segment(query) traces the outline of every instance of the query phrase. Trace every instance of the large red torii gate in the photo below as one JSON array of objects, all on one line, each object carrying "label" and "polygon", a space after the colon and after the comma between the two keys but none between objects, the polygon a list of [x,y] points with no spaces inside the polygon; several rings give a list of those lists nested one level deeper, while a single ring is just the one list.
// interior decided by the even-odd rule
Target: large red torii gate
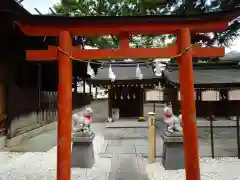
[{"label": "large red torii gate", "polygon": [[[59,47],[48,46],[48,50],[34,50],[26,51],[27,60],[31,61],[48,60],[58,60],[59,67],[58,104],[58,131],[57,164],[57,180],[70,180],[71,176],[71,167],[70,163],[71,151],[71,139],[72,97],[72,65],[71,60],[81,60],[116,58],[156,58],[177,57],[178,61],[182,112],[183,120],[184,154],[185,160],[186,180],[200,180],[198,145],[194,93],[194,88],[192,64],[192,57],[211,57],[224,56],[224,48],[202,48],[197,45],[191,45],[191,40],[190,33],[221,31],[225,30],[228,26],[228,22],[240,14],[239,9],[227,11],[223,13],[211,13],[203,15],[199,17],[184,18],[180,18],[176,16],[156,16],[134,17],[85,17],[79,18],[56,16],[47,16],[33,15],[19,18],[18,23],[25,34],[33,36],[59,36]],[[115,35],[120,37],[120,49],[102,49],[82,50],[72,47],[72,35],[91,36],[109,35],[107,34]],[[177,43],[164,48],[129,48],[129,36],[133,34],[177,34]]]}]

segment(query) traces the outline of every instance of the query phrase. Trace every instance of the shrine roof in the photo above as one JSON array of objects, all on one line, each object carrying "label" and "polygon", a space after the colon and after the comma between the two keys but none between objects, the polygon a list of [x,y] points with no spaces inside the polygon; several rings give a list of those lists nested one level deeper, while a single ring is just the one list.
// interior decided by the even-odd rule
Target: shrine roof
[{"label": "shrine roof", "polygon": [[188,21],[192,21],[196,22],[198,21],[221,20],[230,20],[235,18],[239,16],[240,14],[240,7],[234,9],[209,13],[186,16],[187,15],[160,15],[132,16],[91,16],[71,17],[63,15],[22,15],[17,17],[19,20],[27,23],[34,24],[66,24],[85,23],[95,23],[100,24],[104,23],[107,24],[130,23],[134,22],[135,23],[143,23],[143,21],[146,23],[180,23]]},{"label": "shrine roof", "polygon": [[[214,88],[235,87],[240,87],[240,68],[238,64],[237,66],[237,62],[231,63],[227,62],[223,62],[224,66],[223,64],[222,66],[220,62],[218,66],[213,67],[213,64],[208,66],[208,65],[204,63],[200,65],[200,67],[195,66],[194,69],[194,84],[195,88]],[[172,83],[175,87],[179,87],[179,72],[177,68],[172,68],[170,69],[168,68],[162,72],[164,76],[171,85]]]},{"label": "shrine roof", "polygon": [[[141,80],[137,79],[136,76],[136,69],[137,65],[132,63],[126,62],[128,63],[124,64],[111,63],[111,66],[112,70],[116,76],[116,78],[114,82],[112,83],[119,84],[126,84],[131,83],[135,84],[142,83],[147,83],[149,84],[158,82],[163,77],[156,76],[151,65],[141,64],[139,66],[143,75],[143,79]],[[95,77],[94,78],[90,78],[88,81],[93,84],[106,84],[110,82],[110,80],[108,76],[108,72],[110,64],[106,64],[102,66],[104,67],[99,68],[97,73]]]},{"label": "shrine roof", "polygon": [[4,10],[1,12],[9,13],[13,12],[15,13],[31,15],[22,5],[15,0],[1,0],[0,3],[1,10]]},{"label": "shrine roof", "polygon": [[103,24],[103,23],[107,24],[130,23],[169,23],[180,23],[188,21],[195,21],[195,22],[199,21],[220,20],[230,20],[235,18],[240,15],[240,7],[228,10],[207,13],[203,14],[189,15],[188,16],[184,15],[157,15],[151,16],[153,15],[139,16],[91,16],[71,17],[63,15],[34,15],[29,13],[24,7],[14,0],[2,0],[0,3],[2,7],[7,11],[4,12],[8,13],[15,14],[16,21],[20,21],[25,22],[31,24],[41,24],[45,25],[50,24],[52,25],[57,24],[64,24],[87,23],[91,24],[92,23]]}]

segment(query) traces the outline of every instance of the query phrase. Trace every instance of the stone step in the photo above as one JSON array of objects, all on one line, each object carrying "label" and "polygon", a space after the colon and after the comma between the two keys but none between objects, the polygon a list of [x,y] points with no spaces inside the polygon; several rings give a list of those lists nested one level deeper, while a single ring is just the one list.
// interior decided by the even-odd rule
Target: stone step
[{"label": "stone step", "polygon": [[109,123],[106,123],[106,128],[146,128],[148,127],[148,123],[146,121],[140,122],[136,119],[137,120],[121,120]]}]

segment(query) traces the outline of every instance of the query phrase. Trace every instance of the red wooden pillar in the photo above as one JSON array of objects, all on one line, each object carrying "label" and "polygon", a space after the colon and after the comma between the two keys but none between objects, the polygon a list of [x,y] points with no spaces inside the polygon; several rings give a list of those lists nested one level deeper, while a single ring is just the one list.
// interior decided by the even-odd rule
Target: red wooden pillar
[{"label": "red wooden pillar", "polygon": [[119,38],[120,36],[120,44],[119,45],[121,50],[128,49],[129,47],[129,34],[127,33],[124,33],[120,34]]},{"label": "red wooden pillar", "polygon": [[[194,93],[193,67],[192,66],[192,49],[187,50],[182,56],[178,58],[180,87],[182,115],[184,144],[184,156],[186,176],[186,180],[200,180],[199,158],[198,151],[198,140],[196,120],[195,100]],[[178,38],[177,42],[179,47],[179,51],[181,52],[188,48],[191,44],[190,30],[188,28],[184,28],[179,31]]]},{"label": "red wooden pillar", "polygon": [[61,31],[59,38],[59,46],[65,53],[59,51],[58,56],[59,57],[58,62],[59,71],[58,90],[58,135],[57,158],[57,180],[71,180],[71,145],[72,115],[72,62],[66,54],[70,54],[72,47],[72,40],[70,35],[68,31]]}]

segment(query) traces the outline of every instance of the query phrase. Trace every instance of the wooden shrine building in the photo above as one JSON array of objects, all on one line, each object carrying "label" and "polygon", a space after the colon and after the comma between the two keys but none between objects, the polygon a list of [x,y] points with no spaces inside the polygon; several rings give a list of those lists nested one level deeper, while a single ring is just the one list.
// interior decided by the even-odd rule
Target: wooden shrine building
[{"label": "wooden shrine building", "polygon": [[[0,121],[0,135],[7,136],[7,140],[40,127],[57,120],[57,111],[58,105],[57,101],[58,83],[58,64],[56,60],[45,59],[45,56],[39,56],[40,60],[38,61],[26,61],[26,50],[43,50],[48,48],[48,46],[58,46],[58,36],[30,36],[23,32],[16,20],[22,16],[33,16],[14,0],[0,0],[0,12],[2,25],[0,32],[2,34],[0,48]],[[79,62],[73,62],[72,65],[73,87],[76,86],[76,79],[79,78],[83,79],[88,77],[86,69],[88,64]],[[82,107],[90,103],[92,97],[88,94],[73,92],[72,108],[75,109]],[[80,49],[79,39],[72,37],[71,39],[73,47]],[[94,64],[92,68],[94,69]]]},{"label": "wooden shrine building", "polygon": [[119,109],[119,116],[123,118],[136,117],[140,118],[144,117],[144,111],[143,106],[145,99],[145,89],[151,89],[157,86],[162,77],[159,77],[154,74],[152,65],[150,64],[139,63],[139,67],[143,76],[142,80],[136,77],[136,70],[137,64],[134,62],[121,62],[121,64],[117,63],[111,63],[111,67],[116,77],[115,81],[111,81],[108,75],[108,72],[110,64],[108,63],[103,65],[103,67],[99,68],[97,73],[95,77],[87,80],[89,83],[96,86],[105,87],[108,91],[108,116],[112,118],[112,109],[115,108]]},{"label": "wooden shrine building", "polygon": [[[230,119],[233,116],[237,116],[237,111],[240,111],[240,107],[238,110],[236,109],[239,105],[240,101],[240,66],[238,61],[221,61],[217,62],[193,63],[194,79],[195,96],[196,112],[197,117],[207,118],[210,114],[216,116],[216,121],[218,117]],[[167,101],[172,103],[174,113],[179,114],[181,110],[180,100],[181,100],[179,85],[179,70],[176,64],[169,63],[166,68],[163,72],[165,79],[165,89],[168,93]]]}]

